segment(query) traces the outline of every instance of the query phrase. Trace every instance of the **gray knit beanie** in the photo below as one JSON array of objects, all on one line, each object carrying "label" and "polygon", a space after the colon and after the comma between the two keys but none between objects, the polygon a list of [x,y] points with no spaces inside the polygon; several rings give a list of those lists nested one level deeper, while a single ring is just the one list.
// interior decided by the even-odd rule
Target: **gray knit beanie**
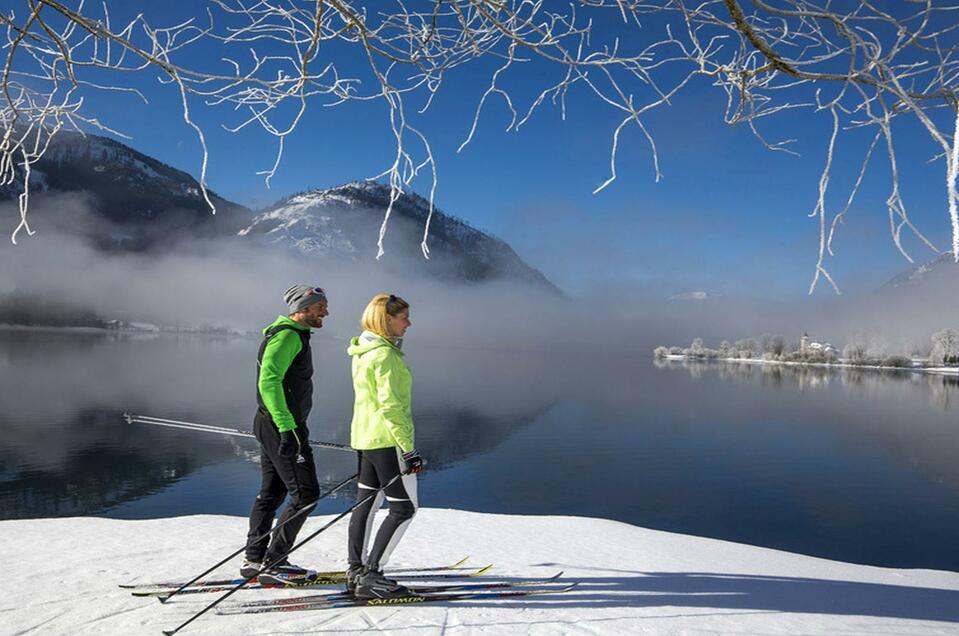
[{"label": "gray knit beanie", "polygon": [[321,301],[326,302],[327,300],[324,290],[319,287],[303,285],[294,285],[287,289],[283,296],[284,301],[288,304],[290,314],[303,310],[316,303]]}]

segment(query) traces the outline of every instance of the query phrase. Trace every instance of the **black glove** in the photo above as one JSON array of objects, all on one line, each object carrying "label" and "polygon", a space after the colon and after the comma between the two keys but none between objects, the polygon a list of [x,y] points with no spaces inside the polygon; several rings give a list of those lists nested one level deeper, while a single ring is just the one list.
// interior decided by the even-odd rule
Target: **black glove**
[{"label": "black glove", "polygon": [[402,457],[406,466],[406,473],[410,474],[414,474],[422,471],[425,463],[424,461],[415,449],[414,449],[406,453],[403,453]]},{"label": "black glove", "polygon": [[277,452],[280,457],[287,458],[295,457],[300,451],[300,441],[295,429],[291,430],[280,432],[280,443]]}]

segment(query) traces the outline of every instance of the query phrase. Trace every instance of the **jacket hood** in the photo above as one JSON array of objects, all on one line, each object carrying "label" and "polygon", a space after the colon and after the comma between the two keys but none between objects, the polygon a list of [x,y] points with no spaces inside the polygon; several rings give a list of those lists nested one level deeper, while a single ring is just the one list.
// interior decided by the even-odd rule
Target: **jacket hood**
[{"label": "jacket hood", "polygon": [[309,328],[295,321],[287,316],[279,315],[275,321],[265,328],[263,330],[264,336],[268,330],[276,326],[283,325],[288,325],[299,330],[312,332]]},{"label": "jacket hood", "polygon": [[364,330],[359,336],[351,339],[347,351],[350,356],[359,356],[376,349],[382,348],[386,348],[394,350],[402,355],[402,351],[393,343],[379,335],[369,331]]}]

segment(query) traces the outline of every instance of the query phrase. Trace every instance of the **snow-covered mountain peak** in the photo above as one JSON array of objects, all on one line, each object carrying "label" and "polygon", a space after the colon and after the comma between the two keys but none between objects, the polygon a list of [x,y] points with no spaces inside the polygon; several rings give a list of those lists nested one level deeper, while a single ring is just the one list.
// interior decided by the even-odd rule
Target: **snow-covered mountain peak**
[{"label": "snow-covered mountain peak", "polygon": [[[331,188],[310,190],[292,195],[256,215],[248,227],[238,233],[260,243],[283,244],[309,255],[321,258],[373,261],[377,252],[379,229],[391,199],[391,187],[374,181],[354,181]],[[394,201],[387,231],[384,266],[396,266],[401,262],[404,271],[426,273],[437,277],[476,282],[502,278],[533,283],[557,290],[542,274],[528,265],[503,241],[474,228],[434,207],[429,236],[430,260],[423,259],[420,244],[430,210],[429,201],[414,192],[406,191]]]},{"label": "snow-covered mountain peak", "polygon": [[[314,189],[294,194],[252,216],[249,210],[210,193],[218,212],[212,216],[194,177],[112,139],[61,131],[50,145],[47,154],[32,167],[31,182],[37,193],[48,197],[77,191],[90,214],[77,221],[78,215],[66,210],[62,222],[71,233],[82,232],[104,249],[129,250],[161,249],[175,241],[227,236],[290,249],[316,258],[367,263],[407,275],[424,275],[456,282],[482,282],[499,279],[528,283],[558,292],[553,284],[520,258],[506,242],[470,226],[465,222],[434,207],[428,235],[429,259],[424,258],[421,245],[430,209],[430,201],[409,189],[394,199],[385,240],[385,256],[377,261],[379,232],[393,195],[389,186],[375,181],[359,180],[326,189]],[[0,187],[0,201],[17,198],[22,180]],[[55,218],[47,213],[42,219],[52,227]]]},{"label": "snow-covered mountain peak", "polygon": [[[173,239],[232,235],[250,219],[250,212],[244,207],[226,200],[211,192],[210,196],[217,208],[217,214],[213,215],[194,177],[117,141],[100,136],[61,130],[51,141],[45,154],[32,166],[30,182],[33,194],[42,195],[30,204],[43,208],[43,197],[77,192],[83,202],[83,210],[91,213],[82,218],[72,209],[55,204],[36,218],[37,228],[42,231],[61,226],[88,236],[99,246],[111,249],[144,250],[168,244]],[[12,182],[0,187],[0,201],[14,199],[22,192],[22,180],[19,174]]]}]

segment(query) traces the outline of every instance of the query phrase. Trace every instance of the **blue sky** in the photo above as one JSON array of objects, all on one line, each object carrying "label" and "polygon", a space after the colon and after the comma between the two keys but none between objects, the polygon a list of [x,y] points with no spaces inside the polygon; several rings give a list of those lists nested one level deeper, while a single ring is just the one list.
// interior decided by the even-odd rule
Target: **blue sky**
[{"label": "blue sky", "polygon": [[[488,84],[490,65],[479,64],[451,74],[429,112],[413,121],[429,138],[439,167],[438,206],[510,242],[522,256],[574,294],[598,285],[625,285],[665,295],[695,289],[783,298],[804,296],[813,273],[818,242],[818,220],[807,218],[814,205],[831,122],[829,115],[795,111],[765,120],[762,130],[771,139],[798,137],[800,157],[766,151],[745,127],[730,128],[721,121],[726,95],[703,80],[689,85],[670,105],[651,112],[645,121],[657,143],[663,179],[656,184],[649,145],[637,127],[627,127],[621,136],[617,180],[597,196],[590,193],[608,177],[611,136],[621,117],[592,94],[580,89],[571,92],[564,122],[557,107],[546,104],[520,132],[503,132],[510,118],[500,99],[489,102],[472,143],[459,155],[455,151],[469,131],[476,102]],[[315,105],[288,142],[282,165],[269,190],[255,173],[273,164],[274,140],[256,128],[235,135],[221,130],[220,123],[240,120],[226,108],[206,109],[194,98],[191,108],[207,135],[210,152],[209,184],[224,197],[257,208],[299,190],[329,187],[382,172],[391,162],[394,149],[384,105],[375,102],[330,108]],[[895,248],[889,235],[885,200],[890,190],[888,160],[877,152],[858,199],[834,244],[838,254],[827,263],[844,292],[872,288],[909,266]],[[198,176],[201,156],[194,132],[181,120],[178,92],[147,74],[132,81],[151,98],[148,106],[129,96],[88,94],[88,113],[132,137],[130,146]],[[925,164],[934,152],[928,137],[916,124],[897,125],[904,197],[915,223],[943,250],[949,245],[943,163]],[[855,132],[840,138],[828,202],[831,213],[844,204],[871,135]],[[522,113],[532,98],[553,79],[548,68],[535,64],[513,71],[508,81]],[[190,3],[163,4],[161,19],[182,15]],[[911,240],[906,242],[919,263],[933,257]],[[427,195],[429,181],[421,177],[413,187]],[[412,98],[407,104],[411,114],[422,102]],[[833,294],[826,284],[816,294]]]}]

